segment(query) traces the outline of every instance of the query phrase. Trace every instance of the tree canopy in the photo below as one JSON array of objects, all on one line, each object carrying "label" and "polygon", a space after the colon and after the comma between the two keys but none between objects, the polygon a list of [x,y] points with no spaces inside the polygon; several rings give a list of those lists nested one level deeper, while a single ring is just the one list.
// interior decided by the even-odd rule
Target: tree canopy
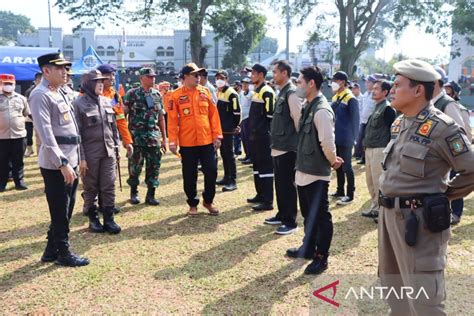
[{"label": "tree canopy", "polygon": [[9,42],[16,42],[17,36],[20,33],[27,33],[34,32],[35,28],[31,24],[29,18],[23,15],[13,13],[9,11],[0,11],[0,45],[5,45]]},{"label": "tree canopy", "polygon": [[218,35],[219,38],[223,38],[228,48],[223,59],[223,66],[226,68],[237,68],[245,65],[245,57],[253,47],[262,40],[266,32],[265,26],[266,20],[265,16],[251,11],[248,7],[239,8],[235,7],[227,10],[216,12],[210,19],[210,24]]}]

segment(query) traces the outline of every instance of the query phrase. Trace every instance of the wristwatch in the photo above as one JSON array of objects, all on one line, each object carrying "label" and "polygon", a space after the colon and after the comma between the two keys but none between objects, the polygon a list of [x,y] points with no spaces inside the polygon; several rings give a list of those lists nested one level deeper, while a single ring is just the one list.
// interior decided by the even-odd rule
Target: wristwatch
[{"label": "wristwatch", "polygon": [[60,168],[68,165],[69,162],[67,158],[61,158],[61,163]]}]

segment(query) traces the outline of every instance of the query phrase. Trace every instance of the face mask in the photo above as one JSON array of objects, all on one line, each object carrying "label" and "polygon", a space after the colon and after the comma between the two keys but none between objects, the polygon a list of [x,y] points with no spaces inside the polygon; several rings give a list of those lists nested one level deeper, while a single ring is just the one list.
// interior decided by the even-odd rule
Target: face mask
[{"label": "face mask", "polygon": [[298,87],[297,87],[295,91],[295,93],[298,97],[303,99],[306,98],[306,90],[302,88]]},{"label": "face mask", "polygon": [[252,85],[249,85],[249,91],[254,91],[254,85],[250,84]]},{"label": "face mask", "polygon": [[336,82],[331,82],[331,88],[333,92],[335,92],[339,90],[340,89],[340,85]]},{"label": "face mask", "polygon": [[219,88],[221,88],[225,86],[226,82],[224,80],[220,79],[218,80],[216,80],[216,86]]},{"label": "face mask", "polygon": [[177,84],[178,87],[181,87],[182,86],[182,82],[178,81]]},{"label": "face mask", "polygon": [[12,85],[3,85],[3,91],[7,93],[10,93],[14,91],[14,86]]}]

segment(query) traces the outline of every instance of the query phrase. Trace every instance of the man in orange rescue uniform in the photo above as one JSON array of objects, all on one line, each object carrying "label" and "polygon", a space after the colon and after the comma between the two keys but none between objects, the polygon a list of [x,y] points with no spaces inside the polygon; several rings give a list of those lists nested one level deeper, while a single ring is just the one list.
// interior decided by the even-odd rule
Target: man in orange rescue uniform
[{"label": "man in orange rescue uniform", "polygon": [[203,69],[197,67],[193,62],[182,68],[181,72],[184,77],[183,85],[172,93],[168,105],[168,125],[169,147],[172,153],[177,154],[178,146],[182,161],[182,168],[184,189],[189,207],[188,215],[196,215],[199,202],[197,195],[198,160],[201,164],[204,177],[203,206],[208,210],[210,215],[218,215],[219,211],[213,204],[217,174],[216,150],[220,147],[223,136],[217,108],[208,89],[199,85],[199,72]]}]

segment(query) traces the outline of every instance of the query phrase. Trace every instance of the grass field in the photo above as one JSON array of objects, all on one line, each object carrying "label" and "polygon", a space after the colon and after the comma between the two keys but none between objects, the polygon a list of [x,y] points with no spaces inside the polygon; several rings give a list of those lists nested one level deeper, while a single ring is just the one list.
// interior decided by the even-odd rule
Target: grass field
[{"label": "grass field", "polygon": [[[163,160],[161,172],[161,185],[157,192],[162,204],[157,207],[127,204],[128,187],[123,176],[124,190],[117,192],[117,203],[123,210],[115,218],[123,229],[120,235],[94,234],[87,231],[87,218],[81,215],[82,201],[79,193],[71,226],[71,242],[73,250],[90,258],[91,265],[80,268],[64,268],[51,264],[40,263],[39,259],[46,243],[45,236],[49,221],[49,216],[36,156],[26,159],[26,183],[30,186],[28,191],[9,190],[0,196],[0,315],[33,313],[52,314],[256,314],[309,314],[314,283],[318,278],[303,275],[304,267],[310,262],[283,257],[287,248],[299,245],[303,236],[301,221],[299,216],[300,228],[296,234],[281,237],[274,234],[274,228],[262,223],[273,212],[253,213],[245,199],[254,195],[253,181],[250,167],[238,165],[238,190],[230,193],[218,193],[215,201],[222,213],[217,217],[207,216],[201,206],[201,215],[191,218],[184,215],[187,210],[182,185],[179,159],[168,153]],[[360,216],[360,212],[369,205],[363,168],[356,166],[357,197],[353,204],[341,208],[331,202],[334,225],[334,235],[328,269],[324,276],[349,274],[375,277],[377,273],[377,226],[370,220]],[[470,277],[473,273],[474,200],[472,195],[466,199],[465,214],[460,225],[454,228],[449,248],[447,277]],[[474,309],[466,310],[471,298],[472,286],[468,291],[448,292],[447,309],[453,314],[470,314]],[[146,188],[140,186],[140,195],[143,202]],[[122,175],[128,174],[125,167],[126,161],[122,160]],[[202,176],[198,187],[202,188]]]}]

